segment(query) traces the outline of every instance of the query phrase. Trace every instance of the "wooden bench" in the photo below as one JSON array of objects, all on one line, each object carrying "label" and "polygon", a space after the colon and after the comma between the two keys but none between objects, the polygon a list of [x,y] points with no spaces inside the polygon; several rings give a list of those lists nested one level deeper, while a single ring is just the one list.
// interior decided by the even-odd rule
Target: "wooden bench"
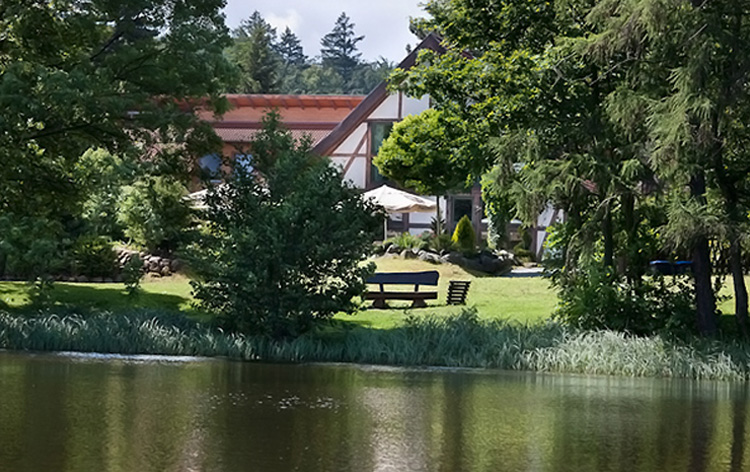
[{"label": "wooden bench", "polygon": [[[439,277],[438,271],[426,271],[422,272],[389,272],[377,273],[366,280],[367,284],[379,285],[379,291],[367,291],[364,298],[368,300],[373,300],[372,308],[387,308],[386,300],[412,300],[412,307],[426,307],[425,300],[430,300],[437,299],[438,293],[435,291],[419,291],[419,286],[424,285],[437,286]],[[386,285],[414,285],[413,291],[388,291],[383,287]]]},{"label": "wooden bench", "polygon": [[466,299],[471,281],[463,281],[451,280],[449,283],[449,287],[448,291],[447,302],[448,305],[465,305]]}]

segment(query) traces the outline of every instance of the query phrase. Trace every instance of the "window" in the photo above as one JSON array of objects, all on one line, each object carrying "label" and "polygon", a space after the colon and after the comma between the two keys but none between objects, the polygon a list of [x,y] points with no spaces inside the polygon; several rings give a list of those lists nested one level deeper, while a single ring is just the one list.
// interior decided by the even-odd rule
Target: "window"
[{"label": "window", "polygon": [[[370,128],[370,156],[372,157],[377,156],[379,149],[383,142],[389,135],[393,127],[394,122],[372,122],[369,124]],[[385,178],[380,174],[378,169],[371,161],[370,178],[370,183],[381,183],[385,181]]]},{"label": "window", "polygon": [[199,160],[199,165],[205,177],[209,178],[213,182],[220,181],[221,174],[222,158],[217,154],[211,154],[203,156]]},{"label": "window", "polygon": [[472,207],[473,203],[471,198],[462,198],[456,197],[453,201],[453,213],[452,217],[453,229],[457,225],[458,221],[465,215],[472,219]]}]

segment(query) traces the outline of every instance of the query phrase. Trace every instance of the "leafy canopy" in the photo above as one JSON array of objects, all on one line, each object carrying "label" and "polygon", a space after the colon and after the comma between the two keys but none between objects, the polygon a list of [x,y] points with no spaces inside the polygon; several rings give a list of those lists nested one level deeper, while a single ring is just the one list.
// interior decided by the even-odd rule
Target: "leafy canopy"
[{"label": "leafy canopy", "polygon": [[204,231],[188,253],[197,278],[193,284],[195,296],[205,308],[218,314],[225,327],[243,332],[278,337],[298,335],[312,328],[316,321],[327,319],[339,312],[353,312],[358,306],[353,298],[365,291],[364,278],[371,269],[360,262],[371,247],[371,236],[381,228],[382,220],[371,204],[364,202],[356,189],[344,182],[338,170],[327,161],[311,154],[309,141],[296,142],[280,123],[276,114],[266,116],[263,130],[251,145],[253,171],[249,171],[242,166],[236,166],[226,183],[209,189]]}]

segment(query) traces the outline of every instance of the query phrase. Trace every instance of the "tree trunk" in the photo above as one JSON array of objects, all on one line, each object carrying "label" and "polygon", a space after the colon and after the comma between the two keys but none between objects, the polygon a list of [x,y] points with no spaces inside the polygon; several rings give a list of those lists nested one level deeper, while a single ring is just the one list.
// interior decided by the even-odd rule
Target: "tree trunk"
[{"label": "tree trunk", "polygon": [[[694,244],[692,250],[692,265],[696,295],[697,317],[697,326],[702,335],[713,335],[716,331],[715,308],[715,299],[712,286],[710,254],[708,237],[701,235]],[[691,196],[705,205],[705,178],[703,172],[700,171],[692,177],[690,182]]]},{"label": "tree trunk", "polygon": [[745,284],[742,263],[741,245],[739,235],[733,234],[730,249],[730,267],[733,280],[735,299],[735,318],[741,333],[745,338],[748,334],[748,294]]}]

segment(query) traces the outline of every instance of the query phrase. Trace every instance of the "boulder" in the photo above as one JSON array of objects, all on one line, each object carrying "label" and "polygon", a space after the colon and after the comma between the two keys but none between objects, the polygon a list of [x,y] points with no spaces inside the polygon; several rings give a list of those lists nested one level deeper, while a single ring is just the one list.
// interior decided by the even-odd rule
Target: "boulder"
[{"label": "boulder", "polygon": [[452,251],[445,255],[440,258],[442,262],[458,265],[463,265],[467,259],[461,253],[456,251]]},{"label": "boulder", "polygon": [[386,250],[386,254],[397,254],[400,252],[400,248],[395,245],[392,244],[388,246],[388,247]]},{"label": "boulder", "polygon": [[103,277],[102,277],[96,276],[98,277],[93,277],[89,280],[93,283],[102,283],[103,281]]},{"label": "boulder", "polygon": [[153,272],[155,273],[160,271],[160,268],[158,263],[150,259],[146,265],[145,263],[145,267],[147,267],[148,272]]},{"label": "boulder", "polygon": [[429,263],[436,264],[441,264],[441,259],[438,254],[427,251],[420,251],[418,255],[418,259]]},{"label": "boulder", "polygon": [[89,282],[89,278],[87,276],[81,275],[77,277],[75,281],[79,283],[85,283]]},{"label": "boulder", "polygon": [[178,259],[173,259],[170,263],[170,268],[172,272],[175,272],[179,271],[182,267],[182,262]]},{"label": "boulder", "polygon": [[170,266],[165,266],[161,268],[160,274],[163,276],[169,276],[171,275],[171,271],[169,267]]},{"label": "boulder", "polygon": [[405,258],[406,259],[416,259],[417,257],[417,253],[416,253],[411,249],[404,249],[401,253],[401,257]]}]

